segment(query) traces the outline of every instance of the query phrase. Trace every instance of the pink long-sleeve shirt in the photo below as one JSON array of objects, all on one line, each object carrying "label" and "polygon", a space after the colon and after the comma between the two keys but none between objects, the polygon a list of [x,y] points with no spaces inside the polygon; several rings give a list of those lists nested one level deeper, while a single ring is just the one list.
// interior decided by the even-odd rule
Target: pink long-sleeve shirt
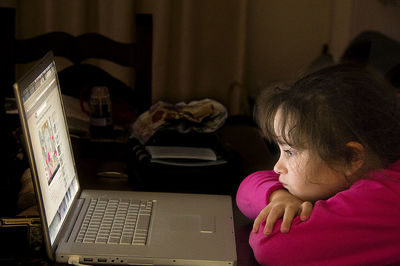
[{"label": "pink long-sleeve shirt", "polygon": [[[376,170],[369,173],[365,179],[361,179],[348,189],[339,193],[327,200],[321,200],[316,202],[309,220],[301,223],[299,216],[294,218],[289,234],[280,233],[281,219],[276,224],[271,234],[265,236],[262,230],[265,225],[265,221],[261,225],[258,233],[251,233],[249,241],[257,261],[263,265],[400,265],[400,160],[384,170]],[[283,187],[278,180],[278,175],[271,171],[260,171],[248,176],[242,182],[237,193],[236,201],[239,208],[248,218],[255,219],[263,208],[267,205],[269,195],[274,191]]]}]

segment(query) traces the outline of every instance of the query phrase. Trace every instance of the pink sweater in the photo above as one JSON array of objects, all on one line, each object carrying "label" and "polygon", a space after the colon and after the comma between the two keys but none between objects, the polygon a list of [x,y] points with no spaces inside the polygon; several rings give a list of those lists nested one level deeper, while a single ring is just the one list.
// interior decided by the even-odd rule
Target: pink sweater
[{"label": "pink sweater", "polygon": [[[284,234],[279,231],[282,220],[277,221],[271,235],[264,235],[262,231],[265,225],[264,221],[258,233],[251,233],[249,241],[258,262],[263,265],[377,265],[400,264],[400,160],[387,169],[374,171],[368,174],[368,178],[358,181],[349,189],[339,193],[327,200],[320,200],[315,203],[310,219],[305,222],[301,222],[298,216],[294,219],[289,234]],[[278,180],[278,175],[271,171],[260,171],[248,176],[241,184],[237,193],[237,204],[242,213],[251,219],[255,219],[259,213],[267,204],[269,195],[274,191],[282,187]]]}]

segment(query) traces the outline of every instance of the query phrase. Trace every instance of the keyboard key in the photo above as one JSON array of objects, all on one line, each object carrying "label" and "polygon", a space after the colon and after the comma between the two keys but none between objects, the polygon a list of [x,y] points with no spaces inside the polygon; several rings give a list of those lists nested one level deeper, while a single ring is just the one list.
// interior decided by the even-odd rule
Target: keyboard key
[{"label": "keyboard key", "polygon": [[120,238],[118,237],[110,237],[108,241],[108,243],[112,244],[116,244],[120,243]]},{"label": "keyboard key", "polygon": [[83,239],[83,243],[94,243],[95,239],[94,238],[86,237]]},{"label": "keyboard key", "polygon": [[108,237],[97,237],[97,238],[95,242],[96,243],[103,244],[107,243],[108,239]]},{"label": "keyboard key", "polygon": [[133,238],[134,237],[122,237],[121,240],[121,244],[132,244]]},{"label": "keyboard key", "polygon": [[137,229],[144,230],[148,230],[149,225],[150,221],[150,215],[139,215],[139,218],[137,224]]}]

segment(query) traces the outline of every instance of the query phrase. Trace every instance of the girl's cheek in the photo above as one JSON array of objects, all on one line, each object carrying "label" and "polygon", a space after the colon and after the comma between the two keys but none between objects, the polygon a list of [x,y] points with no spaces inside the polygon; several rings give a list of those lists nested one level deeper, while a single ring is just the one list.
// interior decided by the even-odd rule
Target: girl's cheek
[{"label": "girl's cheek", "polygon": [[291,162],[290,165],[289,170],[290,168],[290,176],[293,181],[298,182],[302,180],[303,180],[304,176],[304,172],[303,170],[299,164],[295,162]]}]

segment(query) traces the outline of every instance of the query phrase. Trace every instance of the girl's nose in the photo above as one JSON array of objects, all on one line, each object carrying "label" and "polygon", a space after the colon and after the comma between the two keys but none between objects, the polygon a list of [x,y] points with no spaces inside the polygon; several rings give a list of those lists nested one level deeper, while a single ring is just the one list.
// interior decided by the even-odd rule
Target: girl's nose
[{"label": "girl's nose", "polygon": [[282,162],[281,158],[279,158],[279,159],[274,166],[273,171],[278,174],[285,174],[287,173],[287,169],[286,168]]}]

